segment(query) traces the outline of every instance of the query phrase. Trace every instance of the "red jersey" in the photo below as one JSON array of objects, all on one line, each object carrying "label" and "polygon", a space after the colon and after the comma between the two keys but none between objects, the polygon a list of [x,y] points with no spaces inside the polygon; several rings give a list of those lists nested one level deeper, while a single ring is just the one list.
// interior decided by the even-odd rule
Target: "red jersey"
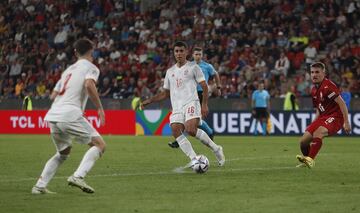
[{"label": "red jersey", "polygon": [[340,92],[336,85],[330,80],[326,78],[324,78],[324,80],[320,83],[318,87],[314,86],[311,91],[312,98],[314,107],[318,109],[320,113],[320,117],[323,116],[327,116],[331,115],[337,117],[342,117],[342,113],[339,106],[334,100],[334,99],[340,95]]}]

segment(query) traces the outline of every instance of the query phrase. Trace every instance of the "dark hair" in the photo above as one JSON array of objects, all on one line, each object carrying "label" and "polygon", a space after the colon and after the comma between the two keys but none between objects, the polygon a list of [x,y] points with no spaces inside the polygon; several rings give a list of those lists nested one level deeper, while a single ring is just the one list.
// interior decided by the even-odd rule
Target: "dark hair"
[{"label": "dark hair", "polygon": [[193,51],[203,51],[201,47],[194,47]]},{"label": "dark hair", "polygon": [[176,47],[183,47],[188,48],[187,44],[183,41],[176,41],[174,45],[174,49]]},{"label": "dark hair", "polygon": [[84,55],[93,48],[93,42],[88,39],[81,39],[77,40],[74,44],[74,48],[76,53],[78,53],[79,56],[83,56]]},{"label": "dark hair", "polygon": [[315,62],[311,64],[310,67],[310,68],[314,67],[315,68],[320,68],[325,71],[325,64],[321,62]]}]

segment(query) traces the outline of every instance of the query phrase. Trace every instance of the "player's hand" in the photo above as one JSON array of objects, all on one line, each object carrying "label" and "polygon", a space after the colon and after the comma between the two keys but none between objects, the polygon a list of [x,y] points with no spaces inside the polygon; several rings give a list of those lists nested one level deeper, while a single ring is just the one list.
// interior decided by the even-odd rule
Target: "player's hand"
[{"label": "player's hand", "polygon": [[208,117],[207,116],[209,112],[208,107],[207,105],[203,105],[201,106],[201,110],[202,118]]},{"label": "player's hand", "polygon": [[219,87],[214,90],[214,95],[217,97],[221,96],[221,87],[220,89]]},{"label": "player's hand", "polygon": [[98,111],[98,115],[100,119],[100,125],[103,126],[105,125],[105,114],[103,109],[99,109]]},{"label": "player's hand", "polygon": [[150,99],[149,99],[142,101],[140,104],[139,109],[142,110],[146,107],[146,105],[150,104],[151,103]]},{"label": "player's hand", "polygon": [[351,127],[349,122],[347,121],[346,123],[345,121],[343,127],[345,132],[348,134],[351,132]]}]

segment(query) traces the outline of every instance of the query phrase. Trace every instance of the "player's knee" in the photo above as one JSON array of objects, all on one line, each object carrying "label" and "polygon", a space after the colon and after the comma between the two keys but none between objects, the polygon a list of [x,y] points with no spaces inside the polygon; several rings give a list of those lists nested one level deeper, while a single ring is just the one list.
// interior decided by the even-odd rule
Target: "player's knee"
[{"label": "player's knee", "polygon": [[313,138],[320,138],[321,139],[326,135],[323,129],[322,128],[318,128],[313,134]]},{"label": "player's knee", "polygon": [[69,155],[60,154],[60,156],[59,157],[62,162],[66,160],[67,159]]},{"label": "player's knee", "polygon": [[67,148],[59,152],[61,156],[62,155],[69,155],[71,151],[71,148],[73,147],[69,146]]},{"label": "player's knee", "polygon": [[186,132],[191,136],[195,137],[196,136],[197,128],[193,128],[191,126],[190,128],[186,128]]},{"label": "player's knee", "polygon": [[180,129],[173,128],[172,130],[172,134],[174,138],[175,138],[179,137],[182,133]]},{"label": "player's knee", "polygon": [[56,160],[61,163],[63,162],[68,158],[69,154],[62,154],[61,152],[57,152],[55,155]]},{"label": "player's knee", "polygon": [[102,151],[100,152],[104,153],[106,148],[106,144],[104,140],[103,141],[102,137],[94,137],[93,139],[92,137],[92,142],[88,145],[93,146],[99,147],[98,148]]},{"label": "player's knee", "polygon": [[173,131],[172,134],[175,139],[179,137],[182,133],[179,131]]}]

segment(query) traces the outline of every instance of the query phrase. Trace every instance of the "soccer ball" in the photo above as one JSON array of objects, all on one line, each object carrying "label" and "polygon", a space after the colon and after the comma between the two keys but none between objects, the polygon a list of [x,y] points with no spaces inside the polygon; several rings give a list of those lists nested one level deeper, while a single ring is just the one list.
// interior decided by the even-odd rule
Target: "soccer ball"
[{"label": "soccer ball", "polygon": [[198,155],[192,160],[191,167],[196,173],[202,174],[200,173],[205,173],[208,169],[210,165],[208,158],[204,155]]}]

